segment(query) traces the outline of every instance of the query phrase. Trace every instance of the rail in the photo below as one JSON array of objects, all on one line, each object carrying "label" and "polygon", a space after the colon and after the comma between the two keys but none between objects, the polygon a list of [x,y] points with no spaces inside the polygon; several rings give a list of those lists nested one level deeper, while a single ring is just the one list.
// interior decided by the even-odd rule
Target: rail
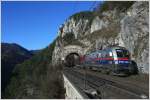
[{"label": "rail", "polygon": [[[78,85],[78,88],[82,89],[82,91],[83,91],[93,96],[91,97],[93,98],[114,98],[127,99],[131,98],[130,99],[134,98],[132,99],[137,99],[144,98],[141,96],[141,92],[134,90],[131,89],[125,86],[112,81],[106,79],[93,76],[86,73],[86,71],[85,69],[85,73],[81,73],[71,68],[67,68],[63,69],[65,70],[64,72],[66,76],[70,78],[71,80],[75,80],[75,79],[79,81],[80,78],[80,81],[83,80],[81,81],[83,82],[79,82],[85,85],[84,86],[80,85]],[[90,90],[92,90],[96,92],[95,95],[92,95],[92,92],[90,93],[87,92],[88,88]],[[77,83],[77,82],[78,81],[74,82]],[[117,95],[114,94],[119,94]],[[146,96],[145,98],[147,98]]]}]

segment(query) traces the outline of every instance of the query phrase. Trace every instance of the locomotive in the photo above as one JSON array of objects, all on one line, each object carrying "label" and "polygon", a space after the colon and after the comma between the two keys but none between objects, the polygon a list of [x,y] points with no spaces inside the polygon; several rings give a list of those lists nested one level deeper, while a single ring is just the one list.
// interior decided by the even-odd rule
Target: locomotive
[{"label": "locomotive", "polygon": [[90,68],[89,69],[102,71],[108,74],[118,75],[122,76],[120,75],[125,75],[134,74],[137,69],[133,66],[132,62],[134,61],[131,60],[129,51],[124,47],[118,46],[111,46],[113,47],[108,47],[102,50],[98,50],[85,55],[80,58],[80,64],[84,66],[86,66],[86,68]]}]

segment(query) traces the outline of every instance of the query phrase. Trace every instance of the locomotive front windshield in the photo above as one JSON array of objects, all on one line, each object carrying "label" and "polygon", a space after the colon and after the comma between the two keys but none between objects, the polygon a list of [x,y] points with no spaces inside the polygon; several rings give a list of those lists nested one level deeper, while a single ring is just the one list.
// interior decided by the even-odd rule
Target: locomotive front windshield
[{"label": "locomotive front windshield", "polygon": [[120,49],[116,49],[117,57],[120,58],[125,57],[129,58],[129,52],[126,50]]}]

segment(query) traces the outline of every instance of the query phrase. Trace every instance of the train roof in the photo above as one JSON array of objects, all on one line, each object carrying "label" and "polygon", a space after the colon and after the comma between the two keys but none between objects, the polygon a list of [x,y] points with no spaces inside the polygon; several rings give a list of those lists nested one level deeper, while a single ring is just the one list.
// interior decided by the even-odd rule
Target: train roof
[{"label": "train roof", "polygon": [[119,46],[110,46],[106,48],[101,50],[96,50],[91,52],[85,55],[89,55],[100,52],[107,50],[109,51],[109,50],[122,49],[127,49],[125,47]]},{"label": "train roof", "polygon": [[[94,52],[100,52],[104,50],[109,50],[112,49],[110,50],[114,49],[112,50],[117,49],[127,49],[125,47],[119,46],[110,46],[106,48],[101,50],[97,50],[93,51]],[[92,52],[91,52],[91,53],[92,53]]]},{"label": "train roof", "polygon": [[103,50],[110,49],[127,49],[125,47],[119,46],[111,46],[106,48]]}]

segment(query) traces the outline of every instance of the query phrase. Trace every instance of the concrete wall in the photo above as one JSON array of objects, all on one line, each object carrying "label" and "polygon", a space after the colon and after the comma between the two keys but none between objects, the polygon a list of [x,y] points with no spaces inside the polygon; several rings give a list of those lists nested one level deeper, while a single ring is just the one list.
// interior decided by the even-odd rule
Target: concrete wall
[{"label": "concrete wall", "polygon": [[66,90],[65,98],[68,99],[84,99],[84,98],[77,89],[69,80],[65,75],[63,75],[64,79],[64,86]]}]

